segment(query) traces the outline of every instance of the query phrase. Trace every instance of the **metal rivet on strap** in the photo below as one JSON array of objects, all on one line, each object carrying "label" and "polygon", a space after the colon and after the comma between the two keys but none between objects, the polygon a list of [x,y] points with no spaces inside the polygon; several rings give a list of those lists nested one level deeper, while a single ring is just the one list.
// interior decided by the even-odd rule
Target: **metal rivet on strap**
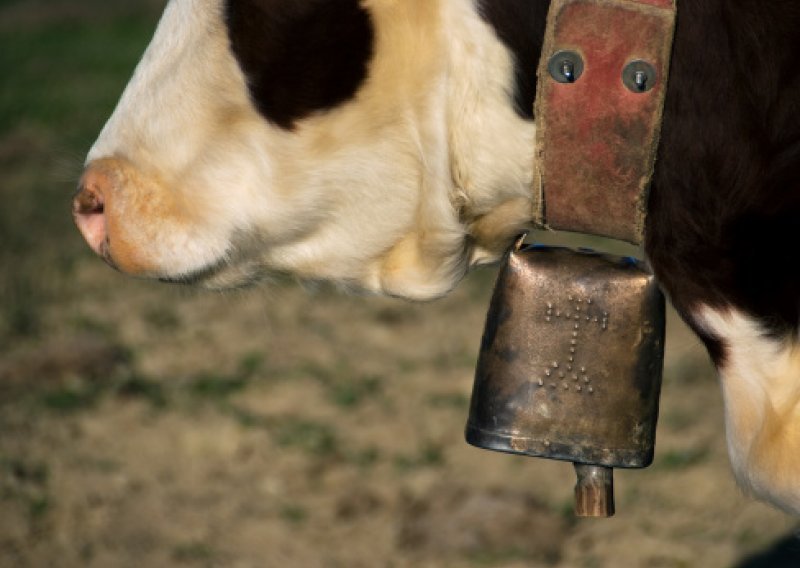
[{"label": "metal rivet on strap", "polygon": [[623,82],[630,91],[636,93],[643,93],[652,89],[655,85],[657,80],[657,76],[655,68],[648,62],[641,60],[634,60],[627,64],[623,70],[622,75]]},{"label": "metal rivet on strap", "polygon": [[550,59],[548,63],[548,70],[552,78],[559,83],[573,83],[579,79],[583,72],[584,68],[584,64],[580,55],[573,51],[562,50],[555,53]]}]

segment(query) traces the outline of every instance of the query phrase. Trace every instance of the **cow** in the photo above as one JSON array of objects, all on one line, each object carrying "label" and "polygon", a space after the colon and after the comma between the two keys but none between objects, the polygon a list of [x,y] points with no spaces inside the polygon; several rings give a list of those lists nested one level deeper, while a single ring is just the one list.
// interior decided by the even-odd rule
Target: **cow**
[{"label": "cow", "polygon": [[[251,284],[276,271],[415,301],[436,298],[449,292],[472,266],[497,261],[518,234],[530,226],[534,160],[536,75],[549,5],[547,0],[170,0],[155,34],[118,105],[89,152],[73,207],[76,222],[88,244],[114,268],[131,275],[222,289]],[[747,491],[794,515],[800,514],[800,271],[795,246],[800,222],[800,3],[792,0],[695,0],[680,2],[661,136],[647,207],[645,253],[676,310],[704,342],[719,371],[725,409],[728,450],[737,481]]]}]

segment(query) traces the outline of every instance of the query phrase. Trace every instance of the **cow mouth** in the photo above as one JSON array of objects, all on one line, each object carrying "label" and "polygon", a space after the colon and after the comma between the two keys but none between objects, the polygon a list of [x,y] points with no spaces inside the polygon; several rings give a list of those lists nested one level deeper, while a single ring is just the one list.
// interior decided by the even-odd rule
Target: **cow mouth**
[{"label": "cow mouth", "polygon": [[196,270],[175,276],[158,276],[157,280],[163,283],[187,286],[199,286],[206,289],[219,291],[243,289],[254,285],[263,280],[264,275],[255,264],[247,263],[235,263],[229,258],[225,257],[216,262]]},{"label": "cow mouth", "polygon": [[156,279],[161,282],[169,284],[188,285],[195,285],[208,282],[225,271],[226,269],[230,268],[230,261],[226,258],[222,258],[217,261],[193,271],[174,276],[161,276]]}]

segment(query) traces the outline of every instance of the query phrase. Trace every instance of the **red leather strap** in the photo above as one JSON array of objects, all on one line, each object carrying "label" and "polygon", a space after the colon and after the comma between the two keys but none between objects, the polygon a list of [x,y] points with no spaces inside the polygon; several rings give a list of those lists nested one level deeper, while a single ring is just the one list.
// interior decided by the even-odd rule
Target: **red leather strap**
[{"label": "red leather strap", "polygon": [[[537,124],[537,168],[534,192],[535,217],[542,225],[555,229],[602,235],[639,244],[643,239],[648,188],[657,149],[676,13],[674,0],[552,0],[541,63],[535,112]],[[547,65],[551,56],[562,50],[576,51],[584,61],[583,73],[574,83],[558,83],[550,77]],[[633,60],[647,60],[656,70],[657,76],[652,90],[641,93],[631,92],[622,82],[622,71]]]}]

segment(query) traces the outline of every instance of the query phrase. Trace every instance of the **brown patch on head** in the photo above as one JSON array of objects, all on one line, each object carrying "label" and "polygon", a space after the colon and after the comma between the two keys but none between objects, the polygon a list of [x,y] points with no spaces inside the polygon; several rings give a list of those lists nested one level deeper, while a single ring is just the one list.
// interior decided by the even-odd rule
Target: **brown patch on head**
[{"label": "brown patch on head", "polygon": [[282,128],[292,129],[296,121],[316,111],[333,108],[351,98],[367,76],[367,68],[373,52],[374,31],[370,16],[358,0],[228,0],[225,4],[225,19],[233,53],[247,78],[252,100],[262,115]]}]

